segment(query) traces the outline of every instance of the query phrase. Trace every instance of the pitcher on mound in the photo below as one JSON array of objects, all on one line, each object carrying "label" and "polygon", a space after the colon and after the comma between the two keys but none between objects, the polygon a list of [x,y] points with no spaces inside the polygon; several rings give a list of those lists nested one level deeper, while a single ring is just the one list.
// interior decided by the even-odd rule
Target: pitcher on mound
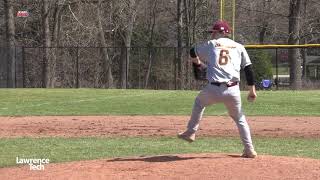
[{"label": "pitcher on mound", "polygon": [[[229,38],[231,30],[227,22],[223,21],[217,21],[210,32],[212,36],[212,40],[196,45],[190,50],[190,54],[192,61],[196,79],[205,79],[209,82],[200,92],[196,98],[194,104],[191,117],[187,125],[187,131],[178,134],[178,137],[189,142],[193,142],[201,120],[204,111],[207,106],[219,103],[223,103],[227,109],[229,114],[236,124],[244,147],[242,157],[251,158],[255,158],[257,154],[254,149],[251,136],[250,129],[245,116],[242,110],[239,84],[240,80],[240,69],[244,69],[247,82],[249,88],[248,99],[250,102],[255,101],[256,97],[255,82],[252,69],[252,64],[245,47]],[[200,76],[204,72],[206,76]]]}]

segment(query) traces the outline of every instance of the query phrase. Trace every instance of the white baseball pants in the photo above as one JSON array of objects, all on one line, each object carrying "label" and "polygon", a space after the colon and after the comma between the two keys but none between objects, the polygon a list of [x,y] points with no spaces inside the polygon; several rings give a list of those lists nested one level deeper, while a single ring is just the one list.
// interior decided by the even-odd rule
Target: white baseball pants
[{"label": "white baseball pants", "polygon": [[195,132],[198,130],[201,119],[204,111],[207,106],[219,103],[223,103],[227,109],[229,114],[236,124],[238,128],[240,135],[241,139],[245,149],[253,149],[253,146],[251,136],[250,129],[242,110],[241,103],[241,99],[239,85],[228,87],[224,84],[221,84],[220,86],[208,84],[199,94],[196,98],[193,108],[191,117],[187,127],[189,132]]}]

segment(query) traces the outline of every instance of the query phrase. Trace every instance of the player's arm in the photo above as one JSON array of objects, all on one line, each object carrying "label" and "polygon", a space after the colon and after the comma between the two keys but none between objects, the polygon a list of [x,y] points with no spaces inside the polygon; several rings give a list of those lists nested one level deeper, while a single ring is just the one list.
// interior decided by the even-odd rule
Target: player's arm
[{"label": "player's arm", "polygon": [[247,98],[249,102],[255,101],[255,100],[257,96],[255,88],[255,79],[253,73],[252,66],[251,64],[246,66],[245,67],[244,69],[247,82],[247,84],[249,88],[249,93]]},{"label": "player's arm", "polygon": [[193,65],[199,67],[201,66],[203,68],[207,68],[207,65],[202,62],[199,57],[196,53],[196,51],[194,47],[193,46],[190,50],[190,56],[192,60]]},{"label": "player's arm", "polygon": [[242,46],[241,59],[241,67],[245,68],[244,69],[247,82],[248,88],[249,86],[249,91],[247,99],[250,102],[256,101],[255,100],[257,96],[255,86],[255,79],[252,68],[251,62],[248,54],[244,46]]},{"label": "player's arm", "polygon": [[199,66],[205,66],[206,68],[206,64],[201,61],[204,60],[205,60],[208,54],[208,51],[211,49],[212,43],[211,41],[206,41],[208,42],[205,42],[198,44],[194,46],[190,49],[190,56],[192,60],[192,63]]},{"label": "player's arm", "polygon": [[196,65],[200,66],[202,63],[200,59],[196,54],[195,49],[193,46],[190,50],[190,56],[192,59],[192,63]]},{"label": "player's arm", "polygon": [[199,57],[199,55],[198,57],[195,51],[195,48],[194,47],[190,49],[190,56],[192,59],[193,72],[194,72],[195,79],[200,80],[206,80],[207,67],[208,66],[201,62],[201,61]]}]

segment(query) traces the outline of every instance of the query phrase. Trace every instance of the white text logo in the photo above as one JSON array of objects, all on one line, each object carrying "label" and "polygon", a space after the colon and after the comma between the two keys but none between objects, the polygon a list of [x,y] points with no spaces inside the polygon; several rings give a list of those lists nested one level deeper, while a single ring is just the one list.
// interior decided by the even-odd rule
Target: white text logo
[{"label": "white text logo", "polygon": [[44,164],[49,164],[50,159],[32,159],[22,158],[16,157],[16,164],[28,164],[30,166],[30,170],[44,170]]}]

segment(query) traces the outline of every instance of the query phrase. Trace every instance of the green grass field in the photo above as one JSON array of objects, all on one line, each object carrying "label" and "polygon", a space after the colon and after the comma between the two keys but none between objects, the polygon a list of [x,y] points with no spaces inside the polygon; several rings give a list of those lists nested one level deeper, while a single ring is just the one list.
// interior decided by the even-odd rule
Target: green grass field
[{"label": "green grass field", "polygon": [[[23,158],[49,158],[51,163],[85,160],[129,156],[142,156],[189,153],[235,153],[240,154],[242,149],[239,138],[219,138],[205,137],[197,139],[194,143],[185,142],[173,137],[157,137],[143,138],[130,138],[55,138],[19,138],[11,139],[6,138],[0,139],[0,167],[15,166],[16,157]],[[256,149],[260,154],[264,154],[280,156],[306,157],[320,159],[320,139],[312,139],[290,138],[286,139],[280,138],[254,138]]]},{"label": "green grass field", "polygon": [[[198,91],[165,91],[143,90],[116,90],[94,89],[0,89],[0,116],[56,115],[189,115],[195,98]],[[141,138],[137,137],[121,138],[87,138],[0,138],[0,167],[15,166],[15,157],[26,158],[49,158],[51,162],[63,162],[113,157],[158,155],[163,154],[196,153],[204,152],[241,153],[242,148],[239,138],[204,137],[191,144],[180,141],[173,137],[159,137]],[[257,102],[248,104],[245,100],[246,92],[242,93],[244,109],[247,115],[288,116],[320,116],[320,91],[259,91]],[[306,157],[320,159],[320,139],[288,138],[276,138],[254,137],[254,143],[259,154],[279,155],[283,156]],[[217,105],[206,109],[206,115],[226,115],[226,111],[223,105]]]},{"label": "green grass field", "polygon": [[[19,116],[42,115],[190,115],[193,102],[198,92],[196,91],[167,91],[161,90],[157,91],[153,90],[124,90],[86,89],[0,89],[0,116]],[[244,110],[247,115],[265,115],[296,116],[320,116],[320,91],[258,91],[258,100],[254,103],[248,103],[246,99],[247,92],[242,92]],[[227,115],[226,110],[222,104],[209,107],[206,111],[206,115]]]}]

